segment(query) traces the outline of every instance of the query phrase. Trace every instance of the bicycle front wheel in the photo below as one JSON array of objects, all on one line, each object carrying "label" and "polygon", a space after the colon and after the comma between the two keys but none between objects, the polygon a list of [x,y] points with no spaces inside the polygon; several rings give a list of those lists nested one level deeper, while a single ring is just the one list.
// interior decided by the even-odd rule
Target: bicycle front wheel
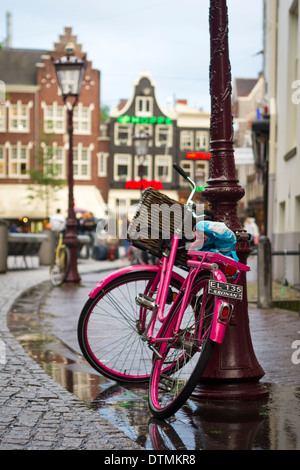
[{"label": "bicycle front wheel", "polygon": [[[149,348],[143,334],[153,312],[137,305],[135,300],[138,294],[142,293],[155,298],[156,292],[154,285],[157,272],[153,271],[147,271],[143,268],[134,272],[122,274],[105,286],[94,299],[88,299],[81,313],[78,324],[78,341],[82,352],[85,358],[94,369],[108,378],[122,382],[149,382],[154,353]],[[171,278],[170,286],[173,294],[177,294],[181,285],[176,279]],[[166,305],[165,314],[170,310],[172,302]],[[161,325],[159,321],[157,327],[154,331],[154,336]]]},{"label": "bicycle front wheel", "polygon": [[54,262],[50,268],[50,281],[53,287],[57,287],[62,285],[67,275],[70,265],[70,252],[69,247],[65,246],[60,248],[57,256]]},{"label": "bicycle front wheel", "polygon": [[215,300],[213,296],[208,294],[208,282],[210,278],[210,273],[205,273],[197,279],[192,288],[190,299],[185,311],[178,333],[174,335],[174,329],[177,319],[177,313],[180,306],[176,308],[169,323],[160,337],[165,338],[159,350],[161,358],[156,357],[152,369],[149,390],[149,405],[152,415],[159,419],[164,419],[176,413],[189,397],[193,391],[205,369],[211,356],[214,345],[209,336],[213,319]]}]

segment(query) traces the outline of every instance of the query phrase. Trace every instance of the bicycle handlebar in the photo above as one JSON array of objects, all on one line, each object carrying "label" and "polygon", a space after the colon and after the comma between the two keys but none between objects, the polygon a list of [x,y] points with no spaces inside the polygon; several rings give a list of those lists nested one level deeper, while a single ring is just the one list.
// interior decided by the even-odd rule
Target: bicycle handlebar
[{"label": "bicycle handlebar", "polygon": [[173,163],[173,168],[184,178],[192,185],[192,190],[190,195],[187,200],[186,205],[192,212],[194,217],[197,219],[202,218],[204,218],[204,215],[197,216],[194,210],[194,205],[193,198],[196,192],[197,186],[196,184],[188,175],[177,163]]},{"label": "bicycle handlebar", "polygon": [[177,163],[173,163],[173,167],[181,176],[187,180],[190,180],[189,176],[187,174]]}]

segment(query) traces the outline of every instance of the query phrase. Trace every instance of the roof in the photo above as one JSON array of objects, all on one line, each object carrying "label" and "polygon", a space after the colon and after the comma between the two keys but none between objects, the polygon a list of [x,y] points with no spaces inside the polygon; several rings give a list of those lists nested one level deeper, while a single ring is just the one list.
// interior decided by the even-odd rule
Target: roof
[{"label": "roof", "polygon": [[256,84],[258,80],[257,78],[252,79],[246,78],[236,78],[235,81],[235,95],[238,97],[244,97],[248,96]]},{"label": "roof", "polygon": [[39,50],[23,49],[3,48],[0,54],[0,80],[4,81],[7,85],[17,84],[28,85],[36,85],[36,63],[41,62],[41,56],[49,52],[45,50]]}]

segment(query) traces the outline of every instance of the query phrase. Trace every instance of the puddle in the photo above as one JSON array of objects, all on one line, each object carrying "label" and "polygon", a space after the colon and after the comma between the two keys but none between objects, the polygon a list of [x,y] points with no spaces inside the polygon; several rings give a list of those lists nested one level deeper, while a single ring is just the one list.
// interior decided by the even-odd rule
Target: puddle
[{"label": "puddle", "polygon": [[135,442],[149,450],[300,450],[300,387],[296,387],[271,383],[266,385],[269,390],[269,399],[264,402],[230,402],[222,403],[200,402],[190,398],[186,404],[175,416],[163,422],[154,420],[149,413],[147,401],[148,386],[124,386],[103,377],[94,372],[81,356],[77,345],[76,334],[77,316],[68,310],[67,305],[74,305],[74,301],[80,296],[82,306],[82,294],[90,290],[88,282],[84,288],[70,291],[56,290],[55,295],[63,300],[70,295],[71,302],[61,302],[59,309],[53,310],[53,304],[48,296],[49,290],[46,285],[43,289],[34,289],[18,300],[13,307],[8,318],[8,326],[30,356],[57,382],[122,431]]}]

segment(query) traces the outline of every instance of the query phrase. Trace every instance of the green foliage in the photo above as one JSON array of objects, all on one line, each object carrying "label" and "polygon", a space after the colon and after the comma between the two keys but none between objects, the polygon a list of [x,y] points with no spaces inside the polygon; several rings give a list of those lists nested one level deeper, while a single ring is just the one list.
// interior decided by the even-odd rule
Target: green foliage
[{"label": "green foliage", "polygon": [[104,104],[101,108],[101,123],[104,124],[108,118],[109,117],[109,113],[110,109],[109,106],[105,105]]},{"label": "green foliage", "polygon": [[28,199],[32,200],[37,198],[45,202],[45,217],[49,217],[49,206],[50,200],[53,200],[55,193],[61,189],[65,184],[65,179],[61,178],[61,162],[57,159],[58,151],[53,145],[53,140],[54,136],[50,134],[42,134],[40,141],[40,145],[34,157],[34,166],[28,171],[31,181],[31,185],[27,188],[29,192]]}]

